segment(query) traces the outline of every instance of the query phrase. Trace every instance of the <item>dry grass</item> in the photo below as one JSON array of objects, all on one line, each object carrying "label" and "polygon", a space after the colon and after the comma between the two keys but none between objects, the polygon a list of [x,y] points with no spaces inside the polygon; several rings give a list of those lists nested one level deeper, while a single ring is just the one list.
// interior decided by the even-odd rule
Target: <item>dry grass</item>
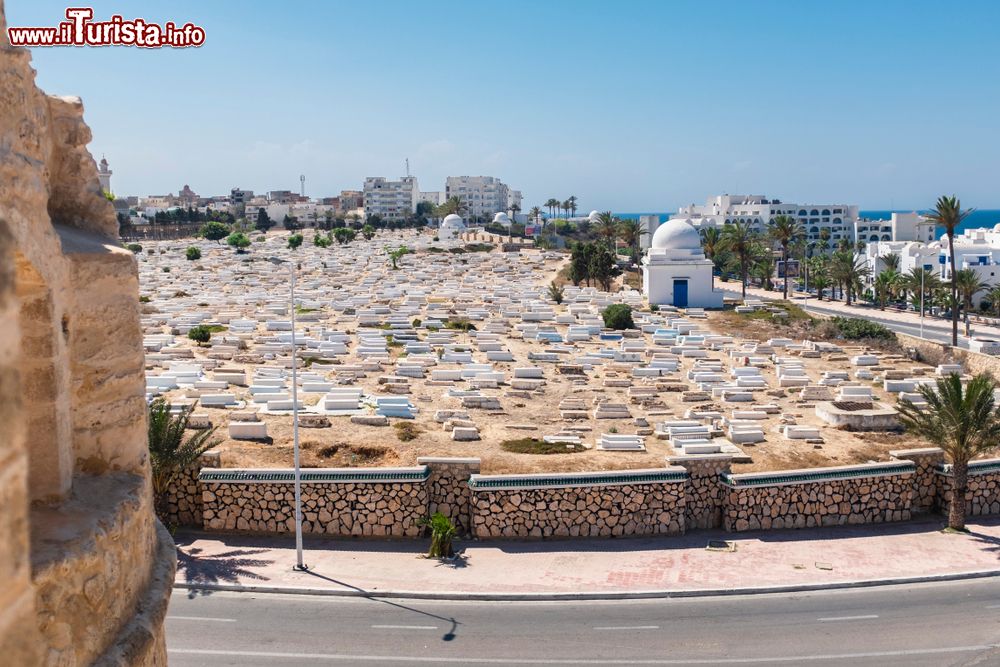
[{"label": "dry grass", "polygon": [[505,451],[522,454],[537,454],[541,455],[560,454],[571,454],[585,450],[581,447],[575,446],[564,443],[551,443],[535,438],[530,437],[503,441],[499,446]]},{"label": "dry grass", "polygon": [[393,427],[399,440],[403,442],[408,442],[416,439],[421,431],[421,429],[412,422],[407,421],[405,422],[397,422],[393,424]]}]

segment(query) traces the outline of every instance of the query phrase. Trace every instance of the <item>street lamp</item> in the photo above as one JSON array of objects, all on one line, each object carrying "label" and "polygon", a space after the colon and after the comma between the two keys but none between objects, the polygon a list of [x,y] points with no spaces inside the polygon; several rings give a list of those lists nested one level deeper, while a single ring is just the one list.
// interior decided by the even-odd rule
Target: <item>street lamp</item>
[{"label": "street lamp", "polygon": [[296,557],[296,564],[293,569],[302,571],[309,570],[303,562],[302,524],[301,487],[300,454],[299,447],[297,385],[297,355],[295,309],[295,299],[296,265],[294,261],[290,261],[275,257],[269,257],[268,261],[276,265],[289,264],[290,280],[291,341],[292,345],[292,391],[293,437],[294,483],[295,525]]}]

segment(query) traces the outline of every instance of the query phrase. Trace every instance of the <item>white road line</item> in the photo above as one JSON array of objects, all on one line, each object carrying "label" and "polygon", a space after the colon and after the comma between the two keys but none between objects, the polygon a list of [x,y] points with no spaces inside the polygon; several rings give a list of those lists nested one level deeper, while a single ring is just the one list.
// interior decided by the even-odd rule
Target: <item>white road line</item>
[{"label": "white road line", "polygon": [[858,615],[856,616],[831,617],[819,618],[818,621],[823,622],[828,622],[845,621],[856,620],[877,619],[879,615]]},{"label": "white road line", "polygon": [[183,655],[273,658],[300,662],[305,660],[353,662],[468,664],[535,665],[693,665],[800,663],[820,661],[842,661],[874,658],[916,656],[979,652],[1000,648],[1000,644],[911,649],[835,654],[825,654],[748,658],[703,658],[597,659],[587,658],[565,659],[525,658],[459,657],[363,655],[292,652],[274,652],[200,649],[168,649],[168,654]]},{"label": "white road line", "polygon": [[1000,609],[1000,604],[996,604],[992,605],[989,605],[985,608],[990,609]]},{"label": "white road line", "polygon": [[236,622],[236,619],[223,618],[205,617],[181,616],[167,616],[166,619],[169,620],[195,621],[206,622]]},{"label": "white road line", "polygon": [[648,625],[644,626],[597,626],[592,629],[604,631],[605,630],[611,631],[618,630],[654,630],[659,629],[659,626],[653,625]]},{"label": "white road line", "polygon": [[438,630],[437,626],[402,625],[379,625],[378,624],[370,626],[374,629],[401,629],[424,630]]}]

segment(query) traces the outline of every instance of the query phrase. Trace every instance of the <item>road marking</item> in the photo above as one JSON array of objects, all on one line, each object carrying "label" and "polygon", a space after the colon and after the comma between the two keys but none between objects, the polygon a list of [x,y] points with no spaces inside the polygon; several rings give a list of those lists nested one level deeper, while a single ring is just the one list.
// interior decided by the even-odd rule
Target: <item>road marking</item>
[{"label": "road marking", "polygon": [[591,659],[522,658],[458,657],[363,655],[222,650],[200,649],[168,649],[168,654],[283,659],[294,661],[312,660],[321,661],[401,663],[489,664],[520,665],[692,665],[799,663],[817,661],[839,661],[878,658],[981,652],[1000,648],[1000,644],[959,646],[923,649],[907,649],[887,651],[750,658],[631,659]]},{"label": "road marking", "polygon": [[205,617],[179,616],[167,616],[166,619],[171,620],[197,621],[206,622],[236,622],[236,619],[223,618]]},{"label": "road marking", "polygon": [[1000,604],[995,604],[993,605],[989,605],[985,608],[990,609],[996,609],[1000,608]]},{"label": "road marking", "polygon": [[858,615],[856,616],[831,617],[819,618],[818,621],[823,622],[828,622],[845,621],[856,620],[877,619],[879,615]]},{"label": "road marking", "polygon": [[437,626],[402,625],[379,625],[378,624],[370,626],[374,629],[401,629],[424,630],[438,630]]},{"label": "road marking", "polygon": [[653,625],[647,625],[645,626],[597,626],[592,629],[597,630],[607,630],[611,631],[616,630],[654,630],[659,629],[659,626]]}]

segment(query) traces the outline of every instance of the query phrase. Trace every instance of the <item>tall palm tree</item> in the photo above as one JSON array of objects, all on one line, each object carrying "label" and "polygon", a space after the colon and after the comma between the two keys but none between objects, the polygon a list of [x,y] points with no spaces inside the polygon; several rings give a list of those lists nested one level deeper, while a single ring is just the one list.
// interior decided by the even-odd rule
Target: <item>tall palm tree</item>
[{"label": "tall palm tree", "polygon": [[617,235],[625,245],[629,248],[630,254],[630,260],[634,265],[639,265],[640,245],[641,237],[648,233],[639,221],[630,219],[628,220],[619,220],[617,227]]},{"label": "tall palm tree", "polygon": [[1000,284],[998,284],[993,286],[985,296],[984,298],[989,301],[990,307],[994,314],[995,315],[1000,316]]},{"label": "tall palm tree", "polygon": [[[948,240],[950,260],[950,275],[954,277],[957,273],[954,244],[954,238],[957,229],[974,209],[962,210],[959,199],[953,195],[952,197],[942,196],[937,200],[934,211],[927,215],[926,219],[936,225],[944,228]],[[958,314],[957,309],[952,309],[952,346],[958,346]],[[959,300],[956,283],[952,279],[951,284],[952,301],[957,303]]]},{"label": "tall palm tree", "polygon": [[851,305],[853,296],[860,292],[863,279],[870,274],[870,270],[863,258],[857,257],[850,251],[840,250],[834,254],[830,268],[831,278],[839,285],[846,298],[846,305]]},{"label": "tall palm tree", "polygon": [[915,307],[919,308],[922,316],[927,303],[931,301],[930,295],[940,288],[940,281],[936,274],[929,270],[915,266],[903,278],[903,283],[912,296],[911,302]]},{"label": "tall palm tree", "polygon": [[575,217],[578,208],[577,203],[578,199],[575,195],[571,196],[567,199],[567,203],[569,204],[568,208],[571,214],[571,217]]},{"label": "tall palm tree", "polygon": [[761,234],[754,233],[754,239],[752,249],[752,262],[750,268],[750,272],[755,278],[759,279],[763,288],[769,290],[773,288],[772,278],[775,268],[775,260],[774,251],[769,239]]},{"label": "tall palm tree", "polygon": [[900,281],[900,274],[896,271],[892,269],[886,269],[879,273],[874,282],[874,294],[881,310],[884,310],[886,302],[893,297]]},{"label": "tall palm tree", "polygon": [[[713,226],[711,227],[703,227],[700,229],[702,248],[706,258],[712,261],[714,270],[720,268],[719,261],[724,253],[724,245],[722,241],[720,228]],[[714,271],[713,269],[712,280],[712,287],[714,290]]]},{"label": "tall palm tree", "polygon": [[783,299],[788,300],[788,285],[790,281],[788,274],[789,247],[805,238],[805,230],[802,224],[796,219],[787,215],[778,215],[769,222],[768,231],[770,238],[781,246],[782,256],[782,264],[785,268],[785,277],[783,291]]},{"label": "tall palm tree", "polygon": [[451,196],[444,203],[437,207],[435,211],[438,217],[444,217],[450,214],[455,214],[463,217],[468,212],[468,206],[464,200],[458,196]]},{"label": "tall palm tree", "polygon": [[900,255],[893,253],[889,253],[879,257],[886,270],[893,270],[899,273],[900,267]]},{"label": "tall palm tree", "polygon": [[820,230],[819,236],[820,240],[818,246],[821,253],[826,254],[830,249],[831,230],[825,227]]},{"label": "tall palm tree", "polygon": [[831,281],[829,276],[827,263],[824,257],[818,257],[813,259],[822,260],[812,264],[809,269],[810,284],[817,290],[817,297],[820,302],[823,298],[823,293],[825,289],[831,286]]},{"label": "tall palm tree", "polygon": [[567,215],[566,217],[569,217],[568,213],[569,213],[573,205],[568,199],[561,203],[561,208],[565,211]]},{"label": "tall palm tree", "polygon": [[947,524],[954,530],[965,530],[966,496],[968,488],[968,465],[971,460],[996,448],[1000,442],[1000,411],[995,407],[994,394],[997,383],[986,373],[973,377],[964,388],[959,374],[953,374],[937,379],[936,386],[920,385],[919,392],[928,406],[918,407],[906,399],[900,401],[898,406],[901,423],[910,431],[944,450],[952,465],[952,496]]},{"label": "tall palm tree", "polygon": [[738,221],[724,226],[721,233],[721,240],[726,250],[732,253],[739,266],[742,285],[742,296],[745,300],[749,269],[754,257],[754,248],[755,236],[749,223],[742,221]]},{"label": "tall palm tree", "polygon": [[546,201],[545,205],[549,210],[549,217],[555,217],[555,210],[560,204],[559,200],[554,198],[550,198]]},{"label": "tall palm tree", "polygon": [[529,211],[529,218],[533,223],[537,223],[538,220],[541,214],[541,208],[538,206],[533,206]]},{"label": "tall palm tree", "polygon": [[957,292],[964,315],[965,336],[969,336],[970,332],[969,316],[969,312],[973,307],[973,302],[975,295],[984,290],[989,289],[990,285],[980,279],[978,274],[974,269],[969,268],[960,270],[955,274],[955,278],[952,282],[954,287]]},{"label": "tall palm tree", "polygon": [[604,239],[609,242],[613,240],[618,232],[618,225],[619,219],[613,215],[610,211],[599,213],[596,229],[597,234]]}]

